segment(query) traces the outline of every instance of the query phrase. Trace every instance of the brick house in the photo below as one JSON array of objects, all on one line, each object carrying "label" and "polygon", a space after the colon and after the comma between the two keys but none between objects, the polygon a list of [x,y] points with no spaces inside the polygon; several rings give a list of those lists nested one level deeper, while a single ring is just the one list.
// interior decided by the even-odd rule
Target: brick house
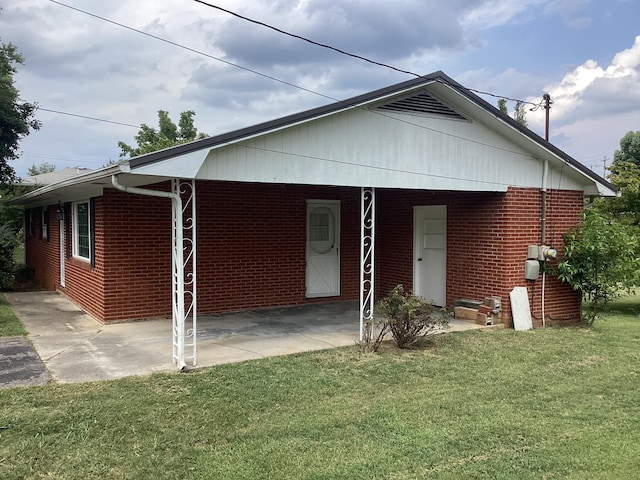
[{"label": "brick house", "polygon": [[[509,324],[509,292],[518,285],[529,288],[533,318],[541,317],[542,282],[524,280],[527,246],[545,244],[561,249],[563,233],[578,222],[585,197],[616,195],[614,186],[439,71],[429,75],[346,100],[240,130],[145,155],[40,188],[17,199],[25,207],[27,264],[35,269],[36,279],[49,289],[58,289],[98,320],[104,323],[172,316],[181,330],[194,311],[203,314],[324,301],[361,300],[361,318],[368,318],[372,302],[400,283],[440,305],[450,305],[458,298],[502,297],[505,324]],[[550,318],[577,318],[580,304],[573,291],[549,276],[544,290],[545,315]]]}]

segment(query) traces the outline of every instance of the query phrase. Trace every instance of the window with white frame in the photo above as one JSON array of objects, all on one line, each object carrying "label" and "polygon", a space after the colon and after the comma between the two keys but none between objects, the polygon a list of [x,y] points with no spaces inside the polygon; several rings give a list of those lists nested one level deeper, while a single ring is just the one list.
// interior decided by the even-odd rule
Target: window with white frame
[{"label": "window with white frame", "polygon": [[89,201],[81,201],[73,204],[73,255],[82,258],[89,260],[91,256],[90,215],[90,205]]},{"label": "window with white frame", "polygon": [[42,208],[41,233],[42,239],[47,240],[48,238],[48,228],[49,220],[48,213],[48,209],[46,206]]},{"label": "window with white frame", "polygon": [[34,209],[29,209],[27,213],[28,235],[33,237],[34,235],[35,237],[35,216]]}]

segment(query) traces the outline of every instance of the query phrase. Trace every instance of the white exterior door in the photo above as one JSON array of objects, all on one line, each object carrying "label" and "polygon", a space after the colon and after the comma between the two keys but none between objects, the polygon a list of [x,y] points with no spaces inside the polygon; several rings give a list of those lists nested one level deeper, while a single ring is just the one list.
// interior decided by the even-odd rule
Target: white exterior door
[{"label": "white exterior door", "polygon": [[64,220],[59,220],[59,253],[60,257],[59,261],[60,265],[60,286],[65,288],[65,243]]},{"label": "white exterior door", "polygon": [[447,213],[446,205],[438,205],[434,206],[424,206],[414,207],[414,293],[439,306],[446,306],[446,247]]},{"label": "white exterior door", "polygon": [[336,201],[313,201],[309,200],[307,204],[306,293],[307,298],[336,296],[340,295],[340,264],[339,247],[340,233],[339,229],[340,223],[340,203]]}]

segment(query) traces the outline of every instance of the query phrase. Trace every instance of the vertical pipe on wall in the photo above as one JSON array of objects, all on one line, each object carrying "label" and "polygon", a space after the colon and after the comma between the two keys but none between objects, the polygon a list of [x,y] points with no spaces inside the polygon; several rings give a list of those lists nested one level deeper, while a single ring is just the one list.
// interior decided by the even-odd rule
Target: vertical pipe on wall
[{"label": "vertical pipe on wall", "polygon": [[[541,194],[541,245],[546,245],[546,227],[547,205],[547,188],[549,169],[548,160],[546,158],[543,165],[543,172]],[[543,268],[542,288],[541,297],[542,325],[546,326],[545,313],[545,298],[546,276],[546,269]]]}]

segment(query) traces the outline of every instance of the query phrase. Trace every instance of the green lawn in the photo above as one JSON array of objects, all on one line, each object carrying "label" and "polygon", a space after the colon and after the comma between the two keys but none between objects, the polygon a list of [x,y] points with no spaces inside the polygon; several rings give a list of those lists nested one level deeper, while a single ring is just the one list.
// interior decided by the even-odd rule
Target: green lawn
[{"label": "green lawn", "polygon": [[419,350],[400,352],[385,346],[380,354],[359,354],[356,347],[247,362],[204,369],[188,374],[159,374],[149,377],[73,385],[54,385],[0,390],[0,478],[103,479],[411,479],[423,478],[450,479],[636,479],[640,468],[640,296],[611,308],[606,320],[598,321],[591,330],[575,327],[554,327],[525,332],[500,329],[437,336]]},{"label": "green lawn", "polygon": [[0,337],[7,336],[27,335],[24,327],[14,313],[11,307],[1,292],[0,295]]}]

